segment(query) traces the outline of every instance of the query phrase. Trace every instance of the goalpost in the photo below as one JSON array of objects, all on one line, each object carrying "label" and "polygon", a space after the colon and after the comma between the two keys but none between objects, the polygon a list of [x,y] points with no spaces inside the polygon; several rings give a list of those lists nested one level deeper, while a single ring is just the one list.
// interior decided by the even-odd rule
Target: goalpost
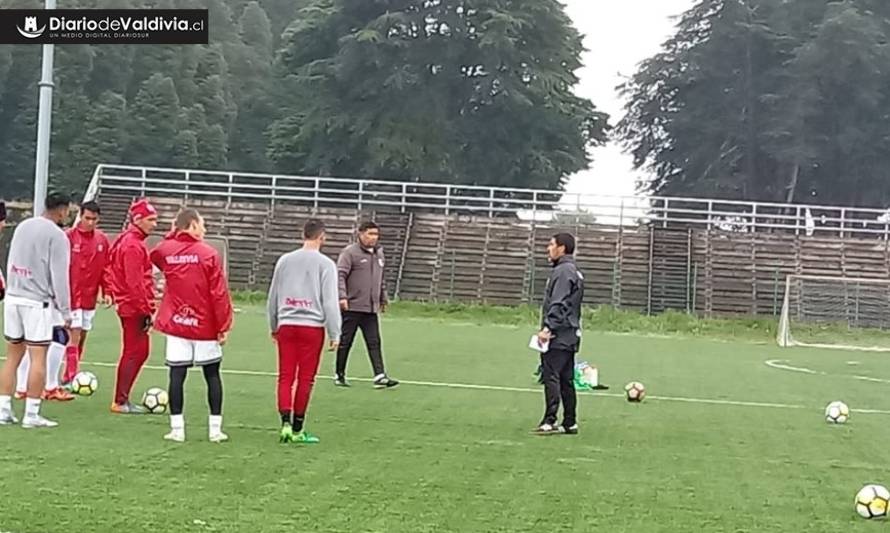
[{"label": "goalpost", "polygon": [[890,280],[806,275],[789,275],[786,280],[784,299],[777,334],[777,343],[783,347],[797,346],[872,351],[890,351]]}]

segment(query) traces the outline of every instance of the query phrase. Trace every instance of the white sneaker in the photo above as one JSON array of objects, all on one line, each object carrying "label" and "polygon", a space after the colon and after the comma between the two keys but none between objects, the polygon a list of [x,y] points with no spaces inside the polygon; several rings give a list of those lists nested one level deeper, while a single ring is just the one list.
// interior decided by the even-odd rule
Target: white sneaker
[{"label": "white sneaker", "polygon": [[59,425],[57,422],[50,420],[39,415],[33,416],[24,416],[22,423],[22,428],[26,429],[47,428],[53,428]]},{"label": "white sneaker", "polygon": [[228,435],[220,431],[218,432],[214,432],[209,435],[209,441],[213,443],[218,443],[227,442],[229,439]]},{"label": "white sneaker", "polygon": [[186,439],[184,430],[178,430],[174,429],[167,434],[163,436],[164,440],[180,443],[184,443]]},{"label": "white sneaker", "polygon": [[11,410],[0,412],[0,425],[11,425],[18,424],[18,419],[16,418]]}]

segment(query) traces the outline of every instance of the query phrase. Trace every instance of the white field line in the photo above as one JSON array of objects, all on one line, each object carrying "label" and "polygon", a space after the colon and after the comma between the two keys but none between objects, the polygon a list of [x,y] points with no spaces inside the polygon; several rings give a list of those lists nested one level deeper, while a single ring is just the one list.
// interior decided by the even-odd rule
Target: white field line
[{"label": "white field line", "polygon": [[770,367],[775,369],[812,375],[830,376],[854,379],[867,382],[875,383],[890,384],[890,379],[886,379],[857,375],[831,374],[821,371],[816,371],[803,367],[798,367],[790,365],[787,360],[768,360],[764,363]]},{"label": "white field line", "polygon": [[[665,396],[650,396],[646,398],[652,401],[740,407],[799,410],[808,409],[817,410],[803,405],[779,403],[697,398]],[[454,383],[424,381],[402,380],[402,384],[414,386],[464,390],[481,390],[488,391],[541,394],[541,388],[530,388]],[[264,377],[277,377],[275,372],[225,369],[222,374]],[[890,415],[890,411],[886,410],[860,409],[852,409],[853,412],[864,414],[875,414]],[[89,362],[84,362],[83,365],[115,368],[117,363]],[[626,395],[619,393],[606,393],[596,392],[591,395],[623,399]],[[166,371],[168,367],[147,365],[143,369],[158,371]],[[363,378],[352,378],[353,381],[364,382],[371,382],[373,379]]]}]

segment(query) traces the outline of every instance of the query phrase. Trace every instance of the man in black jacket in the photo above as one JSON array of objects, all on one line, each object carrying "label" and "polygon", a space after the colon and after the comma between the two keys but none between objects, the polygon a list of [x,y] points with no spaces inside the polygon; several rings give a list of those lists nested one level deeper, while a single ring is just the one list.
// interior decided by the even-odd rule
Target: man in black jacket
[{"label": "man in black jacket", "polygon": [[[562,432],[568,434],[577,434],[578,430],[576,415],[576,395],[574,387],[574,358],[580,347],[581,333],[581,308],[584,290],[583,276],[578,270],[574,259],[575,239],[571,234],[561,233],[552,237],[548,246],[548,252],[553,268],[546,287],[542,311],[542,328],[538,335],[538,341],[542,346],[549,342],[549,350],[541,355],[542,373],[545,390],[545,415],[535,433],[545,435]],[[561,428],[556,425],[560,399],[563,405],[563,424]]]}]

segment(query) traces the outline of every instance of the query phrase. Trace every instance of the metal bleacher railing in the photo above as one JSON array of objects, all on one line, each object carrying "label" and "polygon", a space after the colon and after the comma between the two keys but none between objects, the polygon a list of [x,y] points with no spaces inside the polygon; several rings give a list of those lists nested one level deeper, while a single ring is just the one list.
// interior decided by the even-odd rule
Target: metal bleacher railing
[{"label": "metal bleacher railing", "polygon": [[816,205],[768,203],[673,197],[621,197],[542,190],[415,182],[282,175],[102,164],[96,168],[86,197],[102,194],[137,196],[156,196],[268,204],[272,213],[280,206],[293,205],[330,208],[409,211],[496,217],[513,217],[522,220],[549,221],[565,217],[596,224],[617,226],[648,225],[659,227],[679,226],[739,232],[778,232],[843,238],[848,236],[890,238],[890,210]]}]

